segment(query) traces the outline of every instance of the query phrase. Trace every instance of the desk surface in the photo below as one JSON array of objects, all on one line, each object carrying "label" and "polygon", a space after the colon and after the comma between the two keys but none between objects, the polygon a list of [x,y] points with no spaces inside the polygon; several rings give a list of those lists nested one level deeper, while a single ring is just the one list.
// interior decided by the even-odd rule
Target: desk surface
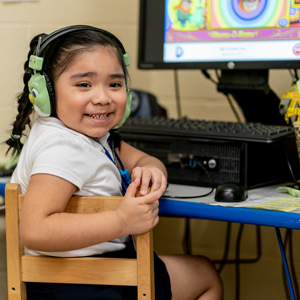
[{"label": "desk surface", "polygon": [[[248,191],[248,200],[237,203],[222,203],[214,201],[214,191],[211,195],[201,198],[179,200],[168,197],[161,199],[159,209],[161,215],[177,216],[186,217],[207,219],[232,222],[285,228],[300,229],[300,199],[293,197],[284,191],[275,189],[279,186],[271,186]],[[206,194],[211,188],[177,185],[171,184],[164,195],[188,196]],[[276,210],[277,205],[282,205],[282,210]],[[297,203],[299,200],[299,209]]]}]

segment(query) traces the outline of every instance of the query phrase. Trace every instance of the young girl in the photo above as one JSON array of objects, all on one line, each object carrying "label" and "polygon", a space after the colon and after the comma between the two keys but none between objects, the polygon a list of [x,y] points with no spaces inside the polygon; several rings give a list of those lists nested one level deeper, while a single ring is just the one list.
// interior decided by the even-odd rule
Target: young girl
[{"label": "young girl", "polygon": [[[132,147],[120,139],[115,129],[123,123],[130,112],[128,108],[130,104],[129,90],[126,89],[128,76],[126,66],[130,63],[122,43],[110,33],[90,26],[71,26],[57,31],[49,35],[41,34],[31,41],[28,59],[25,63],[24,89],[18,98],[18,114],[14,123],[11,138],[6,142],[15,152],[21,153],[18,165],[12,177],[12,182],[19,183],[25,196],[20,222],[20,234],[25,246],[25,253],[31,255],[47,255],[59,257],[86,256],[131,257],[135,255],[130,235],[142,233],[151,229],[158,223],[158,200],[163,194],[167,184],[165,167],[160,161]],[[155,273],[156,299],[213,299],[222,299],[222,284],[213,264],[206,258],[198,256],[162,256],[158,258],[155,254]],[[40,283],[27,283],[27,299],[65,299],[136,299],[136,288],[126,287],[100,286]],[[110,196],[122,195],[122,181],[124,196],[118,209],[114,211],[84,215],[63,213],[71,195],[97,195]],[[34,123],[24,147],[20,141],[26,126],[30,126],[30,116],[34,109],[39,115]],[[126,179],[121,178],[122,165],[128,170],[132,181],[126,192]],[[139,186],[143,196],[136,198],[135,194]]]}]

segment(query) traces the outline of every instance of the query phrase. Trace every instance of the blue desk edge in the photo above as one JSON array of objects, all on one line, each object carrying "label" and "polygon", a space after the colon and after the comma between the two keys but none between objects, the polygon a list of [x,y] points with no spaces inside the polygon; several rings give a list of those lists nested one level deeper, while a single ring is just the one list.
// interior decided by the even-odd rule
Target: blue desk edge
[{"label": "blue desk edge", "polygon": [[222,221],[233,222],[248,224],[268,226],[285,228],[300,229],[300,214],[296,213],[278,211],[252,208],[230,207],[218,206],[201,203],[168,199],[162,198],[160,201],[159,209],[160,215],[176,216],[194,218],[206,219]]}]

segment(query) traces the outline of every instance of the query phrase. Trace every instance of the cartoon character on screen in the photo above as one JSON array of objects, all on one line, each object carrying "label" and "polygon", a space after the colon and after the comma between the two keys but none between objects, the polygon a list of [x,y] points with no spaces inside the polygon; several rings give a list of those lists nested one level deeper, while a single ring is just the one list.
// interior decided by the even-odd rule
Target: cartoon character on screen
[{"label": "cartoon character on screen", "polygon": [[300,10],[299,8],[295,8],[291,7],[289,12],[290,16],[289,15],[290,21],[290,23],[300,23]]},{"label": "cartoon character on screen", "polygon": [[297,118],[295,121],[299,122],[300,120],[300,80],[298,80],[283,96],[281,99],[280,106],[284,106],[288,105],[288,108],[285,114],[285,120],[288,124],[291,116],[297,116]]},{"label": "cartoon character on screen", "polygon": [[239,5],[242,10],[247,13],[248,13],[252,12],[256,10],[260,4],[260,1],[258,0],[239,0]]},{"label": "cartoon character on screen", "polygon": [[182,27],[185,27],[187,21],[189,21],[191,14],[191,0],[182,0],[179,5],[175,6],[174,9],[176,9],[177,13],[177,18],[180,23]]},{"label": "cartoon character on screen", "polygon": [[195,13],[191,14],[190,17],[190,23],[195,29],[199,29],[204,27],[204,21],[205,23],[204,16],[204,1],[202,0],[198,0],[198,3],[196,8]]}]

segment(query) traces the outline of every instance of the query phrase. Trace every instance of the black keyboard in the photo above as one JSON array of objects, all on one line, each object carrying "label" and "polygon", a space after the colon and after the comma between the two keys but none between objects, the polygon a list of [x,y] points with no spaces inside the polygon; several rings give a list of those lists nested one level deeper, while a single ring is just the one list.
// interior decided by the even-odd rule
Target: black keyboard
[{"label": "black keyboard", "polygon": [[267,143],[269,143],[294,136],[294,130],[292,126],[265,125],[260,123],[242,123],[218,121],[209,121],[181,118],[183,119],[176,119],[156,116],[143,118],[139,117],[130,117],[126,122],[119,130],[120,134],[124,133],[149,134],[169,136],[181,136],[199,138],[207,138],[228,140],[249,141]]}]

